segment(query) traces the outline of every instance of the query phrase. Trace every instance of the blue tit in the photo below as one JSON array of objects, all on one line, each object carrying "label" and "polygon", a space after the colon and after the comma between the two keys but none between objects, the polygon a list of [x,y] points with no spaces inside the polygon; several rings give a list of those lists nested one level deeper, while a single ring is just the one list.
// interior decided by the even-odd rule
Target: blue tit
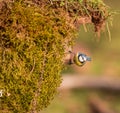
[{"label": "blue tit", "polygon": [[91,58],[86,55],[82,53],[76,53],[74,56],[73,60],[75,64],[79,66],[83,66],[86,62],[87,61],[91,61]]},{"label": "blue tit", "polygon": [[[86,62],[87,61],[91,61],[91,58],[84,54],[79,52],[75,53],[77,54],[73,53],[74,54],[73,58],[73,62],[77,65],[79,66],[83,66]],[[71,51],[70,53],[72,53]]]}]

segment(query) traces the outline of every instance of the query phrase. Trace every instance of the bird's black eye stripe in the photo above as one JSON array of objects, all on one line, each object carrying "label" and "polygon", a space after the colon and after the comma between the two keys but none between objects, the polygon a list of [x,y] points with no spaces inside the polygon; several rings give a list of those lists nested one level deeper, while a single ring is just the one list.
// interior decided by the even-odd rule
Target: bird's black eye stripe
[{"label": "bird's black eye stripe", "polygon": [[80,53],[78,56],[78,61],[81,55]]}]

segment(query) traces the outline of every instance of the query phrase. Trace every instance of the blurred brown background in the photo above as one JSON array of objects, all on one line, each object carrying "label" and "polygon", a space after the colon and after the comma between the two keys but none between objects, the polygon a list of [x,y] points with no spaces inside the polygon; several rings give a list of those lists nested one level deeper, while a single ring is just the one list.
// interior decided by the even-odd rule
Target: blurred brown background
[{"label": "blurred brown background", "polygon": [[[48,107],[48,108],[44,109],[41,113],[120,113],[120,13],[120,1],[118,0],[104,0],[105,3],[109,5],[112,9],[113,10],[118,11],[113,18],[112,22],[112,26],[109,22],[109,27],[111,34],[111,41],[109,41],[109,38],[107,30],[104,31],[106,32],[102,32],[99,41],[95,35],[93,26],[89,25],[86,26],[88,31],[86,33],[83,26],[81,24],[79,32],[79,37],[76,42],[77,42],[74,48],[75,49],[87,54],[88,55],[92,57],[92,61],[87,63],[82,67],[78,67],[74,65],[68,66],[67,65],[68,69],[64,72],[62,74],[63,78],[68,76],[67,80],[71,83],[74,84],[78,83],[78,85],[79,86],[68,86],[68,88],[61,88],[55,98]],[[67,84],[67,82],[63,81],[64,84]],[[69,80],[70,77],[74,77],[70,79]],[[85,83],[81,83],[84,82],[85,80]],[[79,84],[80,81],[81,84]]]}]

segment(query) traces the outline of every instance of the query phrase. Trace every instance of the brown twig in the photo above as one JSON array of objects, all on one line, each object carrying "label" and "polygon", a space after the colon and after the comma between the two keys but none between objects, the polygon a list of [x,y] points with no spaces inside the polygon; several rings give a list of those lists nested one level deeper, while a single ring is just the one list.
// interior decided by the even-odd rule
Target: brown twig
[{"label": "brown twig", "polygon": [[61,85],[60,89],[65,90],[63,89],[67,90],[65,89],[81,88],[86,88],[99,89],[112,90],[116,91],[120,91],[120,79],[118,78],[108,77],[108,76],[106,77],[102,76],[100,77],[86,76],[72,75],[68,76],[70,75],[64,76],[63,74],[63,81]]}]

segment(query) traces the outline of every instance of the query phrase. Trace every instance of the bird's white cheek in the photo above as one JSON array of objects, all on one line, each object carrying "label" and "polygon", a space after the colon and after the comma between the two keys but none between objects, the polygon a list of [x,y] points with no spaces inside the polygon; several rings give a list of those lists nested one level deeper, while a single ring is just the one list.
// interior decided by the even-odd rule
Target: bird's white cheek
[{"label": "bird's white cheek", "polygon": [[82,62],[84,62],[84,60],[80,55],[79,60]]}]

